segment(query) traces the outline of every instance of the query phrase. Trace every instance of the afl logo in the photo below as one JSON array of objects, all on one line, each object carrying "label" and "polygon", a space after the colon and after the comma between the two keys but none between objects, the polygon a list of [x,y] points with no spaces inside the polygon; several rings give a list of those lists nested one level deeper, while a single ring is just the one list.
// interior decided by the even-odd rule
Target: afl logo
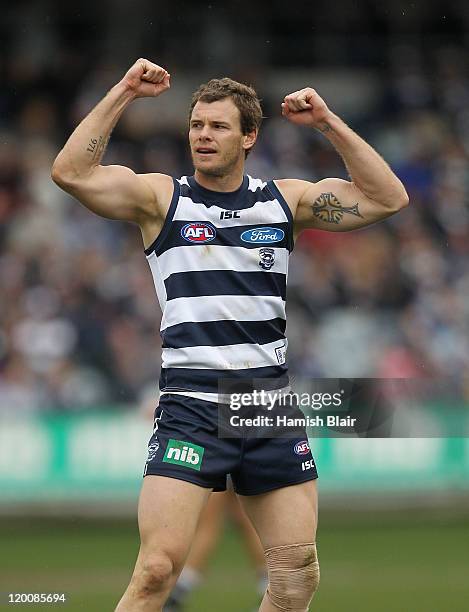
[{"label": "afl logo", "polygon": [[297,443],[294,447],[294,452],[298,455],[305,455],[309,453],[310,449],[308,441],[304,440]]},{"label": "afl logo", "polygon": [[195,243],[205,243],[213,240],[216,235],[216,231],[215,227],[210,224],[201,222],[192,222],[194,223],[189,223],[183,226],[181,230],[181,236],[187,241]]},{"label": "afl logo", "polygon": [[270,227],[263,227],[244,231],[241,235],[241,240],[245,242],[252,243],[258,243],[269,244],[281,241],[284,237],[284,232],[282,229]]}]

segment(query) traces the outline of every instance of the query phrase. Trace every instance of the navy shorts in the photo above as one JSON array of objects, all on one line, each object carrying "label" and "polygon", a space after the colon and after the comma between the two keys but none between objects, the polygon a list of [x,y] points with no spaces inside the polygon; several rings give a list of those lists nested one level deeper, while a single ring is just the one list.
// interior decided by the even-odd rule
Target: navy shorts
[{"label": "navy shorts", "polygon": [[217,491],[225,491],[227,486],[227,476],[231,474],[234,490],[241,495],[254,495],[316,479],[317,472],[304,429],[294,433],[295,437],[220,437],[218,426],[218,404],[182,395],[163,394],[155,413],[154,430],[148,445],[148,456],[143,475],[160,475],[187,481]]}]

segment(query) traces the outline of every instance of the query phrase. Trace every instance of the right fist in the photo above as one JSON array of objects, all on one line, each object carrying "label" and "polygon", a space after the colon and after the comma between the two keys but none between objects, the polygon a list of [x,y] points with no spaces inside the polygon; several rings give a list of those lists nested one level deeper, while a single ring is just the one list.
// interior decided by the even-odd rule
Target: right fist
[{"label": "right fist", "polygon": [[139,58],[135,63],[128,71],[123,78],[122,81],[128,89],[132,91],[136,97],[156,97],[165,91],[170,88],[170,74],[163,68],[145,59]]}]

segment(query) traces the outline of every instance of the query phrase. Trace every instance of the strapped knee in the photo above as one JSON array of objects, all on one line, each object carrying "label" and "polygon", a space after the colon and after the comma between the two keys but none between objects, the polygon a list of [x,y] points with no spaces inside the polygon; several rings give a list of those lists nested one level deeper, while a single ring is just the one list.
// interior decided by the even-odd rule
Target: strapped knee
[{"label": "strapped knee", "polygon": [[289,545],[270,548],[265,551],[269,580],[267,595],[273,605],[280,610],[292,612],[307,612],[310,603],[314,594],[318,587],[320,574],[316,547],[315,543]]}]

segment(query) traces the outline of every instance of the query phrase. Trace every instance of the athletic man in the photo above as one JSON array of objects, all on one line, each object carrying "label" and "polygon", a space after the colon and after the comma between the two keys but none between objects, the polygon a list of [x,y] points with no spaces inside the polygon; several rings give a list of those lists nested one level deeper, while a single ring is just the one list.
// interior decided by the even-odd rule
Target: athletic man
[{"label": "athletic man", "polygon": [[185,561],[200,513],[211,491],[224,490],[230,472],[234,487],[263,544],[270,583],[260,607],[261,612],[306,611],[320,579],[315,543],[317,515],[316,471],[306,440],[283,438],[224,439],[217,435],[218,382],[221,377],[264,379],[274,390],[286,386],[285,291],[288,256],[297,233],[310,227],[341,232],[363,227],[392,215],[409,203],[404,187],[381,157],[329,109],[315,90],[308,87],[285,96],[281,114],[295,124],[320,130],[342,156],[352,181],[328,178],[315,183],[289,179],[265,182],[244,175],[245,157],[255,144],[263,113],[253,89],[229,79],[211,80],[194,94],[189,123],[189,140],[195,173],[177,180],[162,174],[137,175],[126,167],[100,165],[110,133],[126,107],[137,97],[158,96],[170,88],[170,73],[146,59],[139,59],[75,130],[53,164],[53,180],[98,215],[138,223],[163,313],[161,328],[163,341],[161,397],[149,450],[138,510],[141,545],[131,582],[116,608],[117,612],[160,611]]}]

